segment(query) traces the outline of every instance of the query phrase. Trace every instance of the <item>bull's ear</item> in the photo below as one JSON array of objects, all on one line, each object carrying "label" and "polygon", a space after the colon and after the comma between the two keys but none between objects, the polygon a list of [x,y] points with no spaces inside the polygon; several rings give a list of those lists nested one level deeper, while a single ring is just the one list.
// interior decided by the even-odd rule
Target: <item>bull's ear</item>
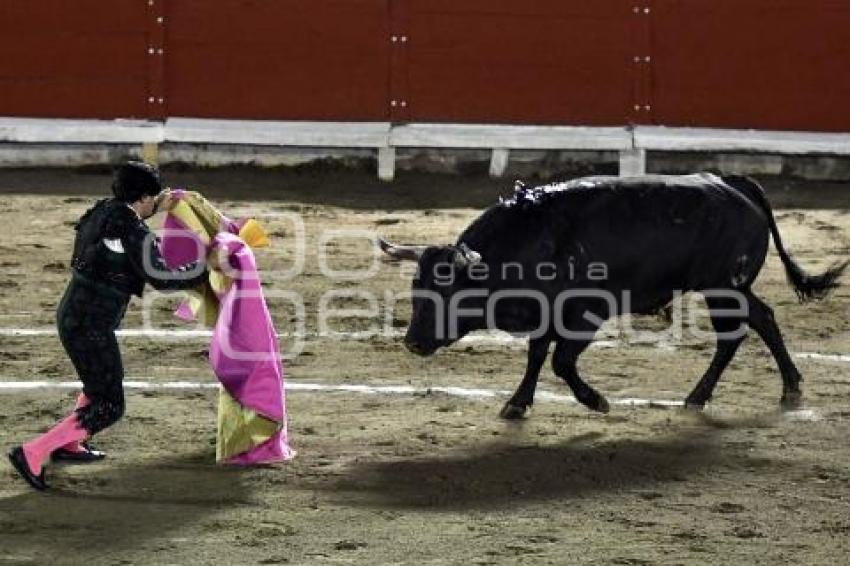
[{"label": "bull's ear", "polygon": [[381,250],[393,259],[398,260],[418,261],[427,247],[423,245],[400,245],[391,243],[378,236],[377,243]]}]

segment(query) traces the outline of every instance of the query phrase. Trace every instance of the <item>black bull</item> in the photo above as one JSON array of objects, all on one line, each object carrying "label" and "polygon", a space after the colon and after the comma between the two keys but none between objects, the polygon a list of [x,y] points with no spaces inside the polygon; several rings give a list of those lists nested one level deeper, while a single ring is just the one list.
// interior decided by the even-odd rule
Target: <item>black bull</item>
[{"label": "black bull", "polygon": [[717,348],[709,367],[685,401],[688,406],[701,407],[711,398],[714,387],[744,338],[749,325],[767,344],[780,369],[783,385],[782,406],[795,408],[801,402],[800,375],[785,346],[771,309],[750,289],[765,260],[771,233],[788,278],[801,300],[821,298],[834,288],[847,263],[836,264],[819,276],[807,275],[786,251],[762,188],[750,179],[701,174],[685,176],[593,177],[540,187],[519,186],[513,195],[487,210],[464,231],[454,246],[402,246],[379,240],[380,247],[395,259],[418,260],[418,273],[413,283],[412,316],[404,344],[416,354],[428,355],[475,330],[490,328],[529,335],[528,364],[523,380],[500,414],[506,418],[520,418],[532,404],[539,373],[554,341],[553,367],[581,403],[597,411],[608,412],[608,401],[580,378],[576,362],[604,320],[623,313],[650,314],[670,303],[676,293],[703,292],[717,336]]}]

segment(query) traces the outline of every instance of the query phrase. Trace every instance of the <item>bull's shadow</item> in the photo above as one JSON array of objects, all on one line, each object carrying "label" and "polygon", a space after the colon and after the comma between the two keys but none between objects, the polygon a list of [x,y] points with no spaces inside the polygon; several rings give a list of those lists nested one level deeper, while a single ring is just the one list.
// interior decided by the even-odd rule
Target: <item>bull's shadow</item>
[{"label": "bull's shadow", "polygon": [[511,507],[523,502],[569,500],[640,489],[661,490],[671,482],[690,481],[727,465],[744,460],[750,465],[759,465],[752,456],[731,452],[727,446],[721,450],[712,431],[704,429],[647,440],[626,438],[602,441],[593,433],[576,437],[558,444],[540,447],[516,446],[498,443],[453,456],[417,458],[413,460],[355,464],[349,473],[335,484],[335,492],[349,504],[380,507],[442,511]]},{"label": "bull's shadow", "polygon": [[19,494],[0,500],[0,549],[3,555],[22,557],[44,564],[76,564],[132,556],[132,552],[154,541],[168,542],[207,517],[229,507],[250,500],[241,469],[225,468],[211,464],[209,454],[184,454],[168,459],[158,459],[134,466],[121,466],[112,462],[74,474],[54,468],[50,491],[41,493],[26,489]]}]

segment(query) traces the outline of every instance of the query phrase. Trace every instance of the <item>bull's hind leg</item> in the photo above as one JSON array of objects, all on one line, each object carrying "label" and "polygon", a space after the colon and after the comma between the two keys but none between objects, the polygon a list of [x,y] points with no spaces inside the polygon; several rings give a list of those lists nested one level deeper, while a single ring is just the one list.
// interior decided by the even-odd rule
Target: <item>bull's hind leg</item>
[{"label": "bull's hind leg", "polygon": [[610,408],[606,399],[584,381],[579,374],[576,366],[579,355],[591,344],[592,338],[584,339],[562,339],[558,342],[553,355],[553,367],[555,374],[562,378],[569,385],[578,401],[593,410],[605,413],[609,412]]},{"label": "bull's hind leg", "polygon": [[798,408],[802,402],[802,393],[799,385],[802,379],[787,350],[779,329],[775,321],[772,309],[751,292],[747,292],[749,311],[749,322],[752,327],[766,343],[778,365],[783,381],[783,394],[781,400],[782,406],[787,409]]},{"label": "bull's hind leg", "polygon": [[528,408],[532,405],[540,371],[548,353],[548,349],[551,341],[547,338],[529,340],[527,368],[522,381],[513,396],[506,403],[500,413],[500,417],[511,420],[523,418]]},{"label": "bull's hind leg", "polygon": [[740,302],[728,298],[708,297],[706,301],[710,309],[712,326],[717,333],[717,347],[713,358],[708,369],[692,391],[685,400],[685,406],[689,408],[701,409],[711,398],[715,387],[722,373],[734,356],[746,336],[745,318],[724,316],[720,309],[730,311],[740,307]]}]

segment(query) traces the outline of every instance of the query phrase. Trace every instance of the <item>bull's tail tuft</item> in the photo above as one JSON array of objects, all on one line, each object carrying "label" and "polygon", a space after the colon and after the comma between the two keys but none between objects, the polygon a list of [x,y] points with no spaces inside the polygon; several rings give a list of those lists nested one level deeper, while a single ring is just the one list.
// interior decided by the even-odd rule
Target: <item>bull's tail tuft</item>
[{"label": "bull's tail tuft", "polygon": [[775,246],[786,271],[786,275],[801,302],[805,302],[824,298],[834,289],[839,286],[838,280],[850,263],[850,261],[837,262],[830,266],[824,273],[817,275],[811,275],[805,272],[789,253],[784,246],[769,203],[761,186],[748,177],[730,176],[722,179],[728,184],[740,190],[763,209],[767,217]]},{"label": "bull's tail tuft", "polygon": [[780,252],[788,279],[793,286],[797,295],[802,303],[814,299],[821,299],[827,296],[831,290],[836,288],[840,285],[838,280],[850,263],[849,261],[833,263],[824,273],[817,275],[809,275],[786,253],[784,257]]}]

